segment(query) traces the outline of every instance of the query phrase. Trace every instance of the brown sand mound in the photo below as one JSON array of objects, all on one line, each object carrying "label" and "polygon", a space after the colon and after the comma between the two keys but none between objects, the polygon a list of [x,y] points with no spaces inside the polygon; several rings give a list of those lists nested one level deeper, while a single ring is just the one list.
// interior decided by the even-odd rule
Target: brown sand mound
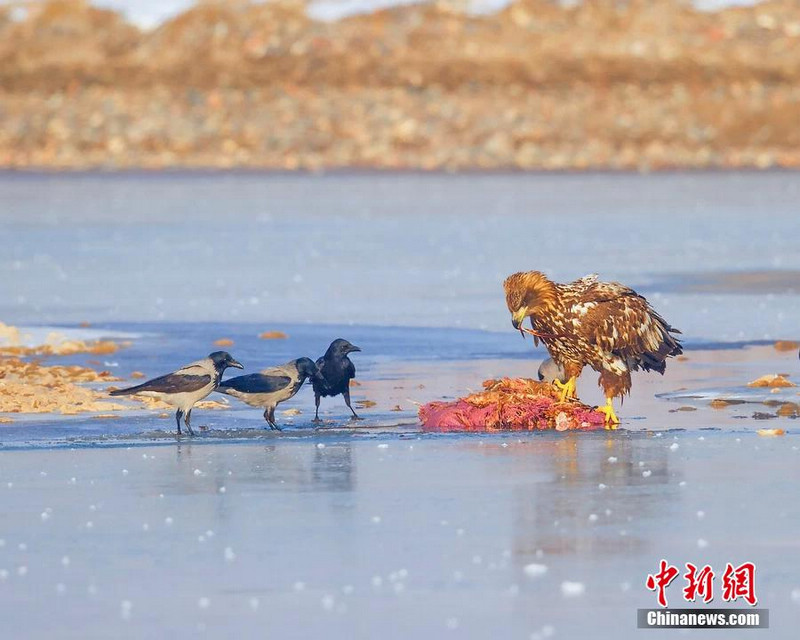
[{"label": "brown sand mound", "polygon": [[290,169],[330,167],[438,168],[627,168],[800,166],[800,2],[779,0],[703,13],[675,0],[585,1],[569,7],[549,0],[517,0],[498,14],[471,17],[438,3],[398,7],[329,23],[308,19],[302,1],[201,3],[149,33],[140,31],[114,12],[96,9],[79,0],[30,3],[29,18],[17,23],[0,7],[0,100],[4,120],[0,135],[0,167],[92,167],[240,166]]},{"label": "brown sand mound", "polygon": [[91,369],[77,366],[45,366],[35,362],[26,362],[17,358],[0,357],[0,413],[57,413],[68,415],[86,412],[103,412],[124,410],[124,406],[107,401],[107,397],[104,393],[81,386],[82,382],[107,382],[116,380],[109,371],[97,372]]}]

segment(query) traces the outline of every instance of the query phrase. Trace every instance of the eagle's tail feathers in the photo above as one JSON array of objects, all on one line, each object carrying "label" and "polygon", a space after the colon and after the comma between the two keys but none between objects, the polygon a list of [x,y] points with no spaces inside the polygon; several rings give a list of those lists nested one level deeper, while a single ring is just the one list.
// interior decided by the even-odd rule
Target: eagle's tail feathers
[{"label": "eagle's tail feathers", "polygon": [[642,353],[636,360],[634,368],[640,368],[646,371],[655,371],[663,375],[666,368],[666,358],[679,355],[683,353],[681,342],[672,334],[680,334],[680,331],[672,327],[660,316],[654,313],[654,317],[657,322],[659,332],[657,348]]}]

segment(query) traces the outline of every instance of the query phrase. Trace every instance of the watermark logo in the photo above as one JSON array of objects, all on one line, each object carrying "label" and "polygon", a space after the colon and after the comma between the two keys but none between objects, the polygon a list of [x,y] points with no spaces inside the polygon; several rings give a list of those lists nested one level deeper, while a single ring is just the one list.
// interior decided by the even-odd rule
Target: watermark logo
[{"label": "watermark logo", "polygon": [[[656,572],[647,575],[645,582],[646,589],[655,592],[659,609],[638,609],[638,627],[643,628],[769,628],[769,613],[768,609],[737,608],[715,609],[668,609],[667,590],[682,573],[679,568],[662,559]],[[684,584],[681,594],[684,602],[711,604],[718,592],[722,601],[728,603],[740,603],[755,607],[758,601],[756,594],[756,568],[753,562],[745,562],[737,566],[727,562],[724,569],[719,575],[708,563],[702,567],[686,561],[683,576]]]}]

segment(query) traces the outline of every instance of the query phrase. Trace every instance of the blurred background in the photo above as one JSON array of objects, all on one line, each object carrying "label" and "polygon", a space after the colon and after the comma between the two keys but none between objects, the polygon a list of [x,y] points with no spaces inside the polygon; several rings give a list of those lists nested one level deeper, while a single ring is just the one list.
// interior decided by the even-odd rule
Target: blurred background
[{"label": "blurred background", "polygon": [[411,169],[435,170],[745,168],[795,167],[800,164],[800,6],[796,0],[769,0],[759,3],[736,0],[448,0],[412,3],[383,0],[276,0],[269,2],[164,0],[31,0],[0,2],[0,167],[61,169],[122,168]]}]

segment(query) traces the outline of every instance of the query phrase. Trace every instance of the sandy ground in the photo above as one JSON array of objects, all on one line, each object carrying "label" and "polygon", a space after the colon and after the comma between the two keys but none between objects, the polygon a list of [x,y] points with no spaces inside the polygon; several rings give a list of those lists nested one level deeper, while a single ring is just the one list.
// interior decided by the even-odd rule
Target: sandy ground
[{"label": "sandy ground", "polygon": [[153,30],[143,32],[116,13],[90,8],[86,2],[64,0],[30,4],[28,19],[18,20],[0,6],[0,90],[3,124],[0,130],[0,167],[15,168],[85,169],[238,167],[317,170],[326,168],[439,169],[625,169],[798,167],[800,12],[792,0],[773,0],[716,12],[693,11],[690,3],[667,0],[556,3],[545,0],[515,0],[498,13],[468,16],[461,2],[418,3],[330,22],[308,19],[304,1],[201,3]]}]

